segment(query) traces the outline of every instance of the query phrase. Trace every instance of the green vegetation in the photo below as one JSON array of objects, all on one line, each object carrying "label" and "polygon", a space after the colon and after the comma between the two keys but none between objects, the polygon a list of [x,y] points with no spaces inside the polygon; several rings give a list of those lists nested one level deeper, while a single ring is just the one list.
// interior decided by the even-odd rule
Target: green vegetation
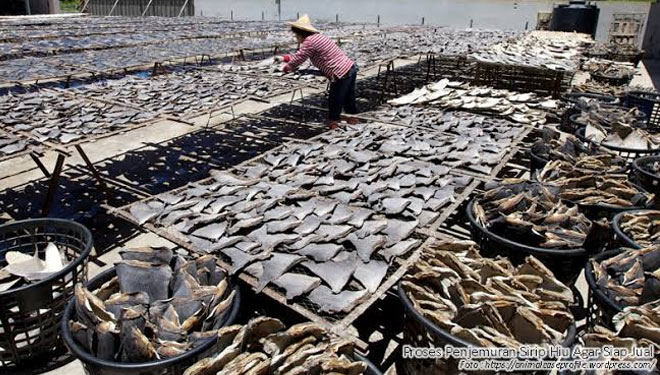
[{"label": "green vegetation", "polygon": [[81,0],[60,0],[60,9],[62,13],[75,13],[79,12],[80,6],[81,6],[80,1]]}]

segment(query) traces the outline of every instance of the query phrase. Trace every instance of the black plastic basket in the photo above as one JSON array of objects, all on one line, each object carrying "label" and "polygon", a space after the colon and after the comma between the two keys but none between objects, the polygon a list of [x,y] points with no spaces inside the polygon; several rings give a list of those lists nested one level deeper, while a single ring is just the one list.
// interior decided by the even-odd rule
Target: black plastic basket
[{"label": "black plastic basket", "polygon": [[545,159],[533,152],[534,151],[530,148],[529,152],[530,162],[530,176],[534,176],[537,171],[541,171],[549,161],[549,160]]},{"label": "black plastic basket", "polygon": [[633,214],[645,212],[652,212],[657,213],[660,217],[660,211],[647,209],[640,210],[636,210],[624,212],[617,214],[614,218],[612,222],[613,229],[616,235],[622,246],[636,249],[640,249],[643,247],[639,245],[622,230],[621,225],[621,220],[624,214]]},{"label": "black plastic basket", "polygon": [[46,360],[62,347],[60,336],[59,323],[67,303],[73,294],[75,282],[85,282],[87,271],[87,260],[93,245],[92,236],[89,230],[80,224],[71,221],[59,219],[30,219],[10,223],[0,226],[0,256],[4,265],[4,256],[9,250],[32,254],[38,249],[43,260],[46,244],[53,242],[69,262],[64,269],[38,282],[5,291],[0,293],[0,345],[4,350],[0,352],[0,372],[16,373],[18,368],[34,366],[35,361]]},{"label": "black plastic basket", "polygon": [[647,170],[643,168],[644,165],[655,162],[660,162],[660,156],[647,156],[638,158],[634,160],[633,164],[633,169],[636,182],[649,192],[656,194],[660,194],[660,175],[652,173]]},{"label": "black plastic basket", "polygon": [[[550,160],[544,158],[538,155],[530,148],[529,152],[530,160],[530,175],[533,177],[536,171],[541,171]],[[612,173],[617,174],[625,174],[628,170],[628,166],[623,168],[612,172]]]},{"label": "black plastic basket", "polygon": [[626,53],[622,52],[616,53],[618,52],[609,52],[607,59],[618,62],[627,62],[631,63],[636,67],[643,58],[645,52],[641,51],[640,52]]},{"label": "black plastic basket", "polygon": [[[597,285],[590,259],[585,265],[585,277],[589,287],[588,300],[588,308],[589,312],[587,316],[587,326],[590,331],[596,326],[600,325],[613,330],[612,318],[618,313],[622,311],[622,307],[610,299]],[[624,251],[621,249],[603,252],[592,259],[599,262],[617,255]]]},{"label": "black plastic basket", "polygon": [[609,52],[603,50],[599,51],[594,51],[588,50],[585,52],[585,56],[592,58],[604,59],[608,59],[610,55]]},{"label": "black plastic basket", "polygon": [[629,91],[624,98],[623,103],[626,107],[635,107],[646,114],[646,118],[647,128],[652,131],[660,131],[660,93],[655,92],[633,91]]},{"label": "black plastic basket", "polygon": [[579,98],[593,99],[605,103],[616,104],[618,100],[616,97],[609,95],[604,94],[588,93],[571,93],[562,97],[563,101],[564,99],[570,107],[575,107],[579,102]]},{"label": "black plastic basket", "polygon": [[[60,323],[64,342],[74,355],[80,360],[87,375],[182,375],[187,368],[201,359],[208,356],[217,342],[217,338],[211,338],[200,345],[181,355],[161,360],[141,363],[125,363],[102,360],[94,356],[75,341],[70,330],[69,322],[75,319],[75,301],[73,297],[69,302]],[[86,286],[90,291],[94,291],[117,275],[114,267],[91,279]],[[240,289],[234,285],[235,294],[231,309],[222,326],[232,325],[236,318],[240,307]]]},{"label": "black plastic basket", "polygon": [[383,375],[382,371],[379,370],[377,366],[365,357],[355,352],[354,356],[354,360],[363,361],[366,365],[367,363],[367,368],[365,372],[364,371],[364,375]]},{"label": "black plastic basket", "polygon": [[627,85],[631,81],[633,77],[631,76],[620,77],[616,76],[608,75],[600,73],[591,73],[591,78],[595,81],[601,83],[607,84],[613,86],[622,86]]},{"label": "black plastic basket", "polygon": [[[474,345],[462,339],[455,336],[435,325],[432,321],[428,319],[421,313],[415,309],[411,301],[405,292],[401,280],[397,287],[399,296],[404,308],[404,329],[403,344],[414,347],[431,348],[442,348],[446,345],[451,345],[455,347],[465,347]],[[401,366],[404,373],[408,375],[422,375],[451,374],[456,373],[457,365],[457,361],[453,359],[447,359],[437,362],[431,359],[402,359]],[[575,342],[577,332],[575,322],[568,327],[565,340],[561,345],[565,347],[572,347]],[[550,372],[535,372],[532,374],[546,374]]]},{"label": "black plastic basket", "polygon": [[631,149],[613,146],[602,143],[598,143],[588,139],[585,136],[585,132],[586,128],[579,128],[575,133],[576,137],[584,142],[591,143],[595,144],[599,146],[607,149],[614,152],[631,163],[636,159],[643,156],[653,155],[660,154],[660,148],[653,149],[647,150],[635,149]]},{"label": "black plastic basket", "polygon": [[532,255],[540,261],[553,272],[558,279],[570,287],[574,285],[584,266],[584,262],[588,259],[588,254],[587,250],[583,248],[563,249],[552,249],[529,246],[524,244],[517,243],[493,233],[479,224],[476,220],[473,213],[474,199],[467,205],[466,214],[470,223],[470,230],[472,238],[480,247],[482,255],[488,257],[494,257],[498,255],[506,257],[515,265],[522,264],[527,256]]},{"label": "black plastic basket", "polygon": [[[586,128],[587,124],[578,120],[579,114],[581,113],[577,112],[570,117],[570,122],[573,128],[577,130],[577,129]],[[646,115],[642,112],[640,112],[635,115],[635,125],[641,128],[643,128],[646,123]],[[621,107],[616,105],[604,104],[600,107]]]},{"label": "black plastic basket", "polygon": [[[593,204],[584,204],[567,201],[578,205],[580,211],[588,218],[594,221],[599,220],[604,218],[611,221],[619,214],[632,211],[636,211],[642,209],[651,208],[649,207],[641,207],[637,206],[627,207],[603,203]],[[640,191],[646,192],[643,188],[631,183],[634,186]]]},{"label": "black plastic basket", "polygon": [[580,112],[579,105],[579,98],[593,99],[603,103],[614,104],[618,103],[618,99],[612,96],[592,93],[572,93],[561,97],[565,102],[565,109],[560,121],[559,129],[572,134],[577,130],[572,123],[570,117]]}]

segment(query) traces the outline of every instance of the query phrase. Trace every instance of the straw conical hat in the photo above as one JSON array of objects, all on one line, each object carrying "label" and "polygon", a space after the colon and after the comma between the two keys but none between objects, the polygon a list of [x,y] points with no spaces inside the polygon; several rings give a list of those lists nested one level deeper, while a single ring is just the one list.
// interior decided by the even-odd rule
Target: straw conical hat
[{"label": "straw conical hat", "polygon": [[290,26],[303,30],[314,33],[319,33],[320,31],[315,28],[311,23],[310,17],[306,14],[302,15],[297,21],[293,22],[287,22]]}]

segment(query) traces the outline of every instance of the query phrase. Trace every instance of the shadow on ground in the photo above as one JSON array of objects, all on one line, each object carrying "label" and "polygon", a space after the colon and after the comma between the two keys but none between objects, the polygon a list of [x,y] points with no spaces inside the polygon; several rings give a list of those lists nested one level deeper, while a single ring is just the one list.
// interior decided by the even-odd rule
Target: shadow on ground
[{"label": "shadow on ground", "polygon": [[[117,219],[107,214],[101,205],[105,202],[105,196],[96,181],[89,175],[83,172],[75,170],[66,170],[62,175],[48,217],[69,219],[80,223],[86,226],[92,231],[97,255],[101,255],[105,250],[125,242],[137,233],[137,228],[122,220]],[[10,188],[0,192],[0,207],[15,220],[42,217],[49,184],[49,180],[44,178],[14,188]],[[107,203],[114,205],[124,205],[139,198],[127,192],[113,189]]]}]

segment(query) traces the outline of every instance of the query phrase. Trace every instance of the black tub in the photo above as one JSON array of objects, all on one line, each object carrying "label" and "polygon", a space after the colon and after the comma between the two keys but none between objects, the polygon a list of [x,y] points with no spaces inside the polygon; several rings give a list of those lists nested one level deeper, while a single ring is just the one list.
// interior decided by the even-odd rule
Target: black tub
[{"label": "black tub", "polygon": [[[186,369],[199,360],[207,356],[212,349],[218,338],[211,338],[199,346],[179,356],[162,360],[140,363],[125,363],[101,360],[89,353],[74,340],[69,327],[69,321],[74,319],[75,314],[74,299],[72,298],[68,304],[60,324],[64,341],[73,354],[82,362],[85,372],[89,375],[182,375]],[[115,269],[111,268],[97,276],[87,284],[87,288],[92,291],[97,289],[110,280],[116,275]],[[237,316],[240,305],[240,289],[234,285],[235,294],[231,309],[223,324],[225,326],[233,324]]]},{"label": "black tub", "polygon": [[549,161],[549,160],[542,157],[533,152],[534,151],[530,148],[529,152],[530,160],[530,175],[533,176],[537,171],[541,171]]},{"label": "black tub", "polygon": [[657,213],[660,217],[660,211],[656,210],[645,209],[641,210],[634,210],[620,213],[613,218],[612,225],[615,233],[617,237],[621,242],[623,246],[632,248],[636,249],[640,249],[643,247],[639,245],[622,230],[621,225],[621,221],[623,214],[627,213],[632,214],[646,212],[652,212]]},{"label": "black tub", "polygon": [[612,96],[592,93],[572,93],[561,97],[566,103],[566,108],[562,116],[560,123],[560,130],[571,133],[573,133],[577,130],[574,126],[570,119],[571,116],[580,112],[580,103],[579,99],[582,98],[596,100],[603,103],[614,104],[618,103],[618,99]]},{"label": "black tub", "polygon": [[630,149],[621,147],[613,146],[602,143],[598,143],[588,139],[585,136],[585,127],[578,129],[575,133],[576,137],[582,141],[595,144],[599,146],[615,152],[619,154],[623,158],[627,160],[631,163],[636,159],[640,157],[649,155],[660,154],[660,148],[652,149],[648,150],[636,149]]},{"label": "black tub", "polygon": [[[450,334],[450,333],[438,327],[431,321],[418,311],[414,307],[411,301],[405,292],[400,280],[397,287],[399,297],[403,305],[405,314],[404,333],[404,344],[409,344],[415,347],[432,347],[441,348],[445,345],[451,345],[455,347],[465,347],[474,345]],[[407,375],[431,375],[436,374],[443,370],[446,371],[458,364],[453,360],[446,360],[448,364],[439,369],[434,360],[402,359],[402,366]],[[575,343],[577,330],[574,322],[568,329],[562,346],[566,347],[570,347]],[[539,374],[544,372],[536,372]]]},{"label": "black tub", "polygon": [[[632,207],[619,206],[605,203],[591,204],[574,203],[578,205],[579,209],[585,216],[591,220],[598,220],[604,218],[610,221],[619,214],[627,212],[650,208],[651,207],[630,206]],[[641,192],[646,192],[643,188],[631,183],[634,186]]]},{"label": "black tub", "polygon": [[[593,272],[590,259],[585,265],[585,277],[589,287],[587,326],[592,330],[595,326],[600,325],[613,330],[612,318],[618,313],[623,311],[622,307],[608,297],[597,285]],[[599,262],[619,254],[624,250],[618,249],[604,252],[592,259]]]},{"label": "black tub", "polygon": [[646,116],[645,121],[646,119],[647,128],[652,131],[656,132],[660,131],[660,92],[631,91],[627,93],[624,99],[624,105],[628,107],[635,107],[644,112]]},{"label": "black tub", "polygon": [[[573,127],[573,132],[577,131],[577,130],[582,128],[586,128],[587,124],[579,120],[580,113],[579,112],[570,116],[570,121]],[[636,118],[636,122],[634,125],[639,128],[644,128],[645,121],[645,117],[644,113],[640,113]],[[603,105],[603,107],[618,107],[623,109],[627,109],[625,107],[621,107],[616,105]]]},{"label": "black tub", "polygon": [[652,173],[647,170],[643,168],[644,165],[649,164],[656,162],[660,162],[660,156],[655,155],[653,156],[646,156],[635,159],[633,163],[633,170],[636,182],[646,189],[646,190],[655,194],[660,194],[660,175]]},{"label": "black tub", "polygon": [[354,354],[354,359],[357,360],[361,361],[367,364],[367,368],[364,374],[365,375],[383,375],[383,373],[377,368],[378,367],[365,357],[362,356],[357,353]]},{"label": "black tub", "polygon": [[591,73],[591,76],[594,81],[607,84],[613,86],[623,86],[628,84],[632,80],[633,76],[621,76],[609,75],[601,73]]},{"label": "black tub", "polygon": [[[547,163],[551,161],[540,156],[533,152],[534,151],[530,148],[529,152],[530,160],[530,175],[533,176],[536,171],[540,171],[544,168]],[[628,167],[623,167],[622,169],[611,172],[614,174],[624,174],[628,171]]]},{"label": "black tub", "polygon": [[466,214],[470,223],[472,239],[479,245],[482,255],[486,257],[494,257],[498,255],[505,256],[514,264],[519,264],[523,263],[526,257],[530,255],[534,256],[553,272],[556,278],[570,287],[574,285],[588,258],[588,254],[587,250],[583,248],[563,249],[550,249],[530,246],[523,244],[517,243],[493,233],[479,224],[476,220],[473,213],[474,199],[467,205]]},{"label": "black tub", "polygon": [[47,362],[54,352],[63,349],[60,334],[59,324],[67,303],[73,294],[75,283],[86,281],[88,257],[92,248],[92,235],[87,228],[75,222],[59,219],[30,219],[11,223],[0,226],[0,259],[3,266],[6,251],[16,251],[33,254],[37,247],[42,253],[49,242],[53,242],[66,257],[69,263],[62,270],[34,283],[5,291],[0,293],[0,345],[4,350],[0,352],[0,372],[19,373],[18,368],[32,367],[36,361]]}]

